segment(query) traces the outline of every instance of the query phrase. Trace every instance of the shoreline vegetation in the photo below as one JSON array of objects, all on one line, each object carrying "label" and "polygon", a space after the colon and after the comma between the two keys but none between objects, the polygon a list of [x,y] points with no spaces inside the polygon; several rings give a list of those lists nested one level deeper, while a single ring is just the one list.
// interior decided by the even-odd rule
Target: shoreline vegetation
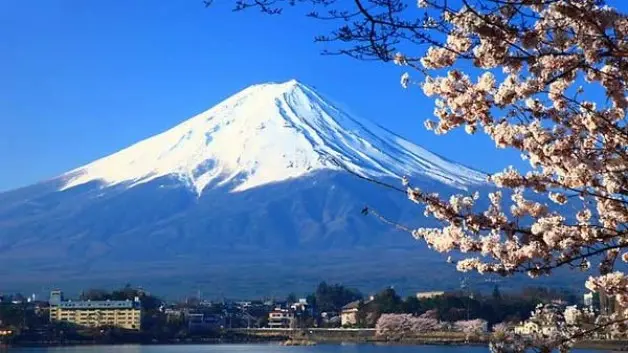
[{"label": "shoreline vegetation", "polygon": [[[234,329],[224,331],[212,336],[199,336],[176,338],[166,338],[158,339],[140,335],[125,337],[110,337],[106,339],[62,340],[40,341],[24,341],[0,343],[0,347],[51,347],[74,346],[136,344],[140,345],[167,344],[175,345],[184,344],[277,344],[283,346],[311,346],[323,344],[340,344],[405,345],[415,346],[428,345],[481,346],[487,346],[491,335],[478,335],[469,337],[463,333],[455,332],[436,332],[404,337],[393,340],[377,337],[373,329],[335,329],[331,330],[319,329],[296,329],[292,330],[282,329],[278,330],[266,329]],[[589,340],[578,342],[575,346],[576,348],[600,350],[628,351],[628,340]]]},{"label": "shoreline vegetation", "polygon": [[[200,297],[183,302],[167,303],[140,288],[134,288],[129,284],[122,289],[111,292],[104,290],[93,289],[82,292],[79,300],[95,301],[110,300],[140,300],[142,307],[141,330],[132,330],[109,325],[82,325],[72,322],[49,321],[50,306],[47,302],[27,301],[20,295],[7,296],[0,301],[0,319],[11,334],[0,337],[0,346],[60,346],[138,344],[142,345],[161,344],[258,344],[270,343],[287,346],[308,346],[320,344],[435,345],[488,345],[491,326],[505,322],[513,324],[523,321],[529,312],[540,303],[557,303],[562,306],[577,302],[578,297],[566,291],[551,291],[541,288],[529,288],[513,293],[502,293],[496,285],[492,293],[452,292],[421,292],[404,299],[390,287],[367,298],[357,291],[340,285],[329,285],[322,281],[313,293],[300,300],[292,293],[283,300],[273,300],[205,302]],[[628,341],[595,341],[580,343],[582,347],[598,349],[628,350]],[[277,310],[280,314],[291,313],[290,322],[279,322],[284,328],[268,328],[271,314]],[[353,320],[342,329],[344,310],[348,310],[347,320]]]}]

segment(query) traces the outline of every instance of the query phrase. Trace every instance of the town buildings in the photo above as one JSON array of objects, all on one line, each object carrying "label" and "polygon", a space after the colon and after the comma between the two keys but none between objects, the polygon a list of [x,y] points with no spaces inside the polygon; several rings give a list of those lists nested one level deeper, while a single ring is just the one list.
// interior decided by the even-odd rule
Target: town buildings
[{"label": "town buildings", "polygon": [[82,326],[91,327],[102,327],[106,326],[117,327],[132,330],[140,330],[141,326],[141,305],[138,297],[133,300],[114,301],[110,300],[102,301],[78,301],[64,300],[62,291],[56,290],[51,292],[49,303],[50,305],[50,322],[67,322]]},{"label": "town buildings", "polygon": [[200,332],[215,331],[220,329],[224,327],[224,320],[221,316],[207,314],[203,313],[189,313],[185,315],[188,327],[188,331],[192,333]]}]

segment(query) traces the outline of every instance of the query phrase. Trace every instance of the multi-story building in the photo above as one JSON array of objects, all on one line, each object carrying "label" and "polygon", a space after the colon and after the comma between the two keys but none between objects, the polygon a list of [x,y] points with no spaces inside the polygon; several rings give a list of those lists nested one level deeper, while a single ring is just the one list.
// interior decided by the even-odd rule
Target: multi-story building
[{"label": "multi-story building", "polygon": [[269,313],[268,322],[268,326],[271,328],[293,328],[295,323],[295,317],[294,312],[288,309],[277,308]]},{"label": "multi-story building", "polygon": [[584,300],[583,301],[585,307],[587,307],[592,308],[594,303],[594,296],[592,292],[588,292],[590,293],[585,293],[583,297]]},{"label": "multi-story building", "polygon": [[51,292],[49,303],[50,305],[50,321],[67,322],[82,326],[91,327],[97,327],[112,326],[132,330],[140,330],[141,326],[141,305],[138,297],[134,300],[114,301],[109,300],[103,301],[78,301],[64,300],[63,295],[61,291],[56,290]]},{"label": "multi-story building", "polygon": [[420,292],[416,293],[416,298],[420,300],[423,299],[430,299],[439,297],[445,295],[445,292],[443,291],[429,291],[427,292]]}]

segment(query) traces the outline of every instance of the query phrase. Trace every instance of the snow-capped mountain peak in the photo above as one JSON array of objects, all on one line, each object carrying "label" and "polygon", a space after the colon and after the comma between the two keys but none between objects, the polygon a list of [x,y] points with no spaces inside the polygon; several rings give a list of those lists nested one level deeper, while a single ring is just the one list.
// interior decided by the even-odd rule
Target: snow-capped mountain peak
[{"label": "snow-capped mountain peak", "polygon": [[116,153],[74,170],[62,176],[66,180],[62,190],[93,181],[101,181],[107,186],[124,183],[130,187],[164,176],[175,176],[193,188],[199,196],[208,185],[229,185],[233,191],[240,191],[305,175],[316,171],[340,169],[338,163],[359,174],[373,178],[392,177],[399,178],[404,175],[424,176],[462,189],[472,184],[482,183],[484,177],[479,173],[446,160],[366,120],[359,120],[346,114],[309,87],[295,80],[282,83],[270,83],[251,86],[171,129],[135,144]]}]

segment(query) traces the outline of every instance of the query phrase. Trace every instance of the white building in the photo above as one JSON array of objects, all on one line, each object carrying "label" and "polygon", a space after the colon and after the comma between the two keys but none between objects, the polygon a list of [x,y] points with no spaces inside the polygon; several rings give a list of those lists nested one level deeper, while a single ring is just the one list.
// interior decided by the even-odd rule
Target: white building
[{"label": "white building", "polygon": [[421,299],[429,299],[439,297],[444,295],[446,293],[443,291],[429,291],[427,292],[420,292],[416,293],[416,298],[420,300]]},{"label": "white building", "polygon": [[350,303],[346,305],[342,308],[341,315],[341,326],[345,327],[346,326],[353,326],[358,323],[358,319],[359,307],[362,301],[358,300]]},{"label": "white building", "polygon": [[584,305],[588,307],[592,307],[593,305],[593,293],[591,292],[584,294]]},{"label": "white building", "polygon": [[271,328],[294,328],[295,319],[294,312],[287,309],[277,308],[269,313],[268,322],[268,326]]},{"label": "white building", "polygon": [[514,327],[514,333],[520,335],[529,335],[536,332],[539,332],[539,325],[535,323],[531,322],[524,322]]},{"label": "white building", "polygon": [[290,307],[293,311],[306,311],[308,306],[307,300],[304,298],[302,298],[298,300],[298,302],[292,304]]},{"label": "white building", "polygon": [[542,327],[536,323],[528,321],[526,321],[514,327],[514,333],[523,336],[535,334],[542,334],[546,336],[552,334],[552,332],[556,330],[556,327],[552,327],[548,326]]}]

